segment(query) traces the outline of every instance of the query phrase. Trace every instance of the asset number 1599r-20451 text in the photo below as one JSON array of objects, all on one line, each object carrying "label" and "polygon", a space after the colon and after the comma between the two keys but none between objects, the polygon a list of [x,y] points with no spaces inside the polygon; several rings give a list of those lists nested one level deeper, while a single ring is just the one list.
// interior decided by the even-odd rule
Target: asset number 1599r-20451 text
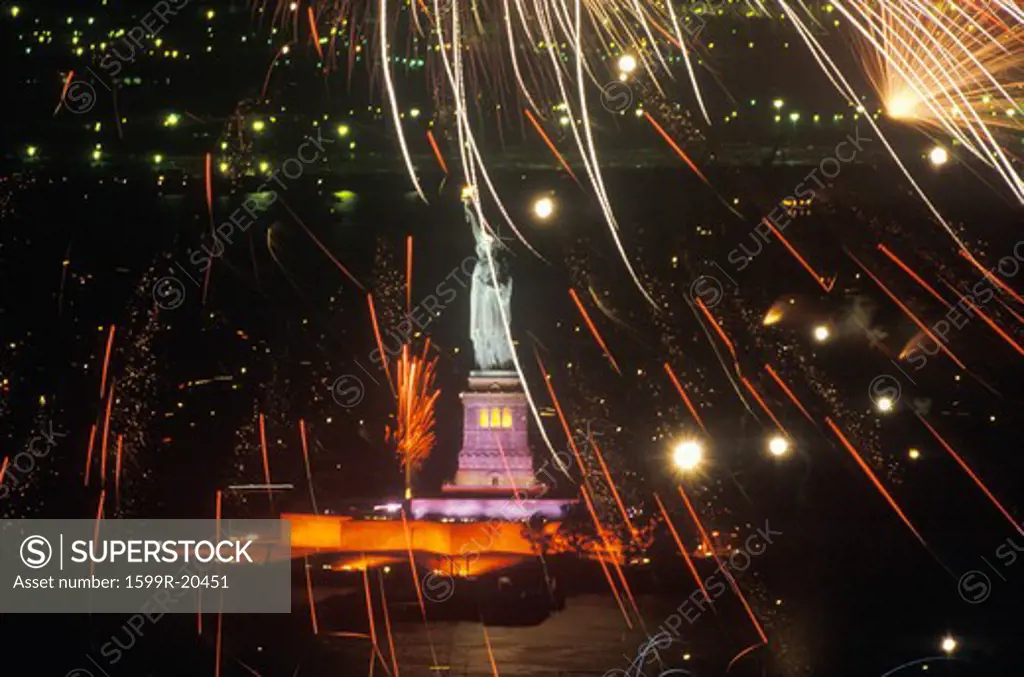
[{"label": "asset number 1599r-20451 text", "polygon": [[125,577],[126,587],[130,589],[158,588],[173,589],[228,589],[227,575],[181,575],[177,576],[169,575],[133,575]]}]

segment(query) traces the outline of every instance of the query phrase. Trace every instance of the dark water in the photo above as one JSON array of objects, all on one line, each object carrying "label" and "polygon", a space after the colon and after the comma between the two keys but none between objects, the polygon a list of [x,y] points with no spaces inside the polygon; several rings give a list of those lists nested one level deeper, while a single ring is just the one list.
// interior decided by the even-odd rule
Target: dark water
[{"label": "dark water", "polygon": [[[722,200],[681,171],[612,172],[607,181],[629,259],[672,305],[672,313],[656,322],[627,274],[593,200],[566,179],[544,174],[498,176],[513,215],[547,262],[515,247],[513,320],[528,377],[539,387],[532,346],[538,349],[568,401],[608,398],[606,418],[623,428],[617,447],[631,493],[672,495],[664,459],[668,436],[690,424],[673,393],[653,388],[670,353],[710,404],[704,416],[715,437],[715,463],[697,483],[705,489],[702,510],[713,528],[746,533],[768,522],[783,535],[738,578],[769,638],[769,650],[756,650],[736,663],[728,674],[880,675],[905,662],[941,653],[937,643],[949,632],[960,641],[959,661],[929,663],[929,674],[1010,676],[1024,667],[1018,655],[1024,565],[995,555],[1015,532],[905,410],[890,419],[871,416],[868,384],[917,331],[842,252],[846,246],[923,309],[926,299],[873,249],[882,240],[926,275],[973,280],[948,237],[884,166],[854,165],[785,232],[816,267],[839,274],[836,290],[826,296],[779,242],[763,243],[752,264],[733,275],[718,313],[738,344],[745,370],[792,355],[820,365],[817,378],[793,368],[783,373],[815,411],[876,440],[875,468],[928,542],[928,549],[914,539],[842,448],[773,396],[800,449],[790,463],[768,463],[761,452],[762,428],[742,407],[682,299],[693,279],[727,265],[737,246],[759,247],[751,227],[806,174],[806,167],[714,168],[708,173]],[[131,177],[126,184],[106,177],[35,177],[11,193],[0,246],[0,323],[4,449],[16,449],[46,420],[69,436],[0,506],[4,517],[86,517],[95,513],[97,491],[80,486],[88,430],[103,408],[95,395],[109,323],[119,328],[112,370],[127,404],[114,418],[129,443],[123,503],[106,516],[212,517],[214,490],[262,478],[251,435],[254,411],[266,412],[271,423],[274,479],[305,487],[296,427],[300,416],[311,426],[314,484],[322,509],[400,493],[401,478],[381,437],[392,403],[386,386],[371,383],[373,338],[364,295],[298,224],[296,217],[376,297],[384,333],[395,327],[404,293],[404,236],[415,237],[415,296],[428,295],[471,251],[451,182],[439,192],[431,178],[431,206],[415,202],[401,176],[313,177],[301,181],[227,246],[207,282],[192,260],[210,228],[200,182]],[[0,620],[6,674],[144,676],[214,674],[216,617],[172,616],[130,632],[121,617],[7,616]],[[1013,512],[1024,497],[1018,431],[1020,360],[976,320],[949,339],[978,377],[962,376],[937,359],[905,383],[905,404],[926,399],[928,414]],[[598,568],[566,560],[557,566],[566,607],[527,627],[487,626],[498,671],[504,675],[598,675],[627,668],[645,638],[642,627],[628,631]],[[284,617],[224,617],[221,675],[358,675],[369,670],[368,640],[337,635],[369,631],[359,582],[318,582],[320,635],[313,637],[302,587],[296,588],[294,613]],[[434,605],[428,640],[408,583],[395,582],[388,592],[401,674],[426,676],[435,660],[456,675],[492,674],[478,617],[489,609],[471,590],[448,606]],[[427,329],[441,353],[437,451],[419,481],[427,493],[453,468],[458,441],[458,392],[469,369],[468,298],[459,292]],[[715,607],[684,623],[677,642],[659,652],[666,662],[701,675],[724,674],[731,658],[758,640],[755,629],[730,592]],[[989,264],[1012,250],[1020,214],[955,170],[927,180],[945,214],[966,226]],[[693,591],[686,569],[664,533],[649,554],[654,563],[629,573],[646,628],[652,635]],[[615,377],[579,322],[566,288],[601,292],[608,316],[587,301],[628,377]],[[800,299],[784,334],[742,334],[780,297]],[[874,299],[871,326],[886,330],[883,349],[872,348],[847,319],[859,295]],[[340,408],[329,393],[334,378],[368,369],[365,397],[356,407]],[[963,600],[957,580],[972,569],[989,575],[992,594],[981,604]],[[532,196],[555,188],[559,214],[550,224],[533,224],[526,211]],[[834,320],[841,335],[826,349],[808,345],[808,325],[822,318]],[[246,192],[215,188],[217,223],[241,206]],[[263,516],[267,506],[232,497],[225,514]],[[813,396],[814,378],[833,384],[842,413]],[[277,508],[309,510],[304,490],[296,489]],[[153,286],[169,277],[182,302],[171,304]],[[905,463],[907,446],[921,447],[923,463]],[[743,221],[727,211],[735,196]]]}]

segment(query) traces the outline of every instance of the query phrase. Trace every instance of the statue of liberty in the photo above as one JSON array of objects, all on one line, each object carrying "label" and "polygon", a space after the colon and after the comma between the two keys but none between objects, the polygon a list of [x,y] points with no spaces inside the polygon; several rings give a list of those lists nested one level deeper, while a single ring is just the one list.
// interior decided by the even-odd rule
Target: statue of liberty
[{"label": "statue of liberty", "polygon": [[477,259],[474,267],[471,285],[470,314],[470,334],[474,349],[475,365],[482,370],[498,370],[510,368],[513,362],[509,341],[505,328],[505,320],[509,318],[512,282],[504,256],[499,255],[504,247],[489,230],[478,222],[470,203],[465,202],[466,217],[472,228],[476,244],[475,248]]}]

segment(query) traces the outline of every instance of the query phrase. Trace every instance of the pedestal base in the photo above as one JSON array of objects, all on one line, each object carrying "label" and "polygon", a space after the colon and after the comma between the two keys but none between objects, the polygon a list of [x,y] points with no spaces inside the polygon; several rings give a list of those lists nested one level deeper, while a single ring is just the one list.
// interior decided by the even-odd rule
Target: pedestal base
[{"label": "pedestal base", "polygon": [[574,501],[570,499],[531,498],[524,496],[519,500],[511,496],[453,496],[434,498],[415,498],[410,501],[410,511],[414,519],[420,520],[428,518],[446,518],[458,520],[497,520],[505,522],[525,521],[536,515],[551,521],[557,521],[563,519],[568,508]]}]

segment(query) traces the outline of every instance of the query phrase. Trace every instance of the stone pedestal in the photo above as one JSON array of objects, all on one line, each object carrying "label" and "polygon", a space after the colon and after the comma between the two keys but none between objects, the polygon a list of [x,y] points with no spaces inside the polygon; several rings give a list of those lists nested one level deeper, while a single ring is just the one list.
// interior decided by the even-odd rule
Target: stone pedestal
[{"label": "stone pedestal", "polygon": [[463,405],[463,441],[459,456],[459,464],[454,483],[445,487],[445,492],[452,491],[472,492],[501,490],[504,494],[514,491],[529,491],[537,488],[532,454],[528,441],[528,403],[516,373],[505,371],[475,371],[470,373],[468,389],[460,395]]}]

